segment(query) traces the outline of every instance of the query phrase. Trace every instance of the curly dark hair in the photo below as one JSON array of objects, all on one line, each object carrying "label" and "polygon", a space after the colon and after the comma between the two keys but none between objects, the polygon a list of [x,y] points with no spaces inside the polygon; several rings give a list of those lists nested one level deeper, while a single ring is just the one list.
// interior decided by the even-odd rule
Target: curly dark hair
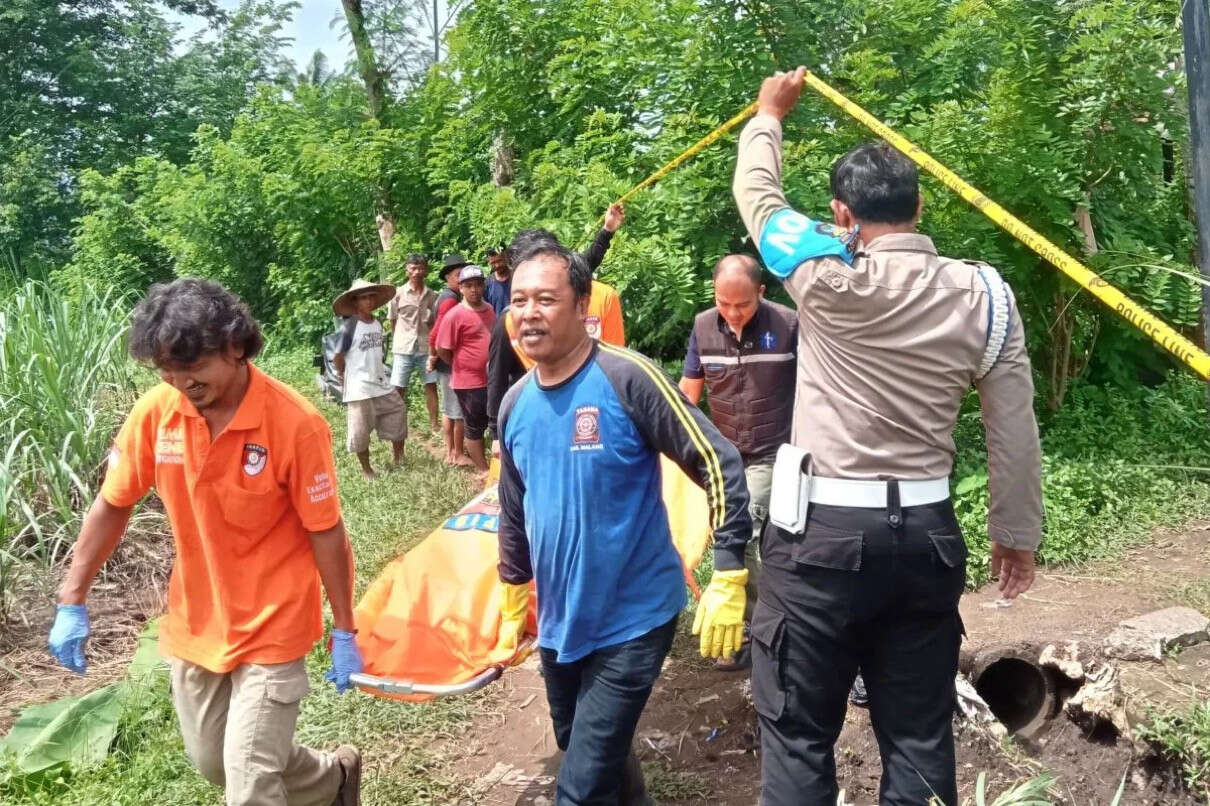
[{"label": "curly dark hair", "polygon": [[230,345],[242,350],[244,359],[255,358],[264,344],[259,326],[246,303],[218,283],[198,278],[185,277],[166,284],[158,283],[151,286],[146,297],[133,309],[130,337],[130,351],[135,360],[155,366],[174,364],[190,364],[207,354],[223,351]]}]

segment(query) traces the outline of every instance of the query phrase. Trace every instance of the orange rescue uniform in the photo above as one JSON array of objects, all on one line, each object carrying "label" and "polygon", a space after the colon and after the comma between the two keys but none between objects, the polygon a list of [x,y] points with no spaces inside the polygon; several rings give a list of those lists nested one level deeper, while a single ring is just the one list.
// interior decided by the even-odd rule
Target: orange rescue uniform
[{"label": "orange rescue uniform", "polygon": [[303,657],[322,635],[320,581],[308,533],[331,529],[341,518],[329,427],[320,413],[302,396],[249,364],[249,387],[230,424],[212,441],[207,423],[185,396],[168,384],[159,384],[138,399],[115,441],[101,494],[114,507],[132,506],[153,487],[165,505],[177,552],[170,580],[168,612],[160,627],[162,653],[223,674],[242,664],[279,664]]}]

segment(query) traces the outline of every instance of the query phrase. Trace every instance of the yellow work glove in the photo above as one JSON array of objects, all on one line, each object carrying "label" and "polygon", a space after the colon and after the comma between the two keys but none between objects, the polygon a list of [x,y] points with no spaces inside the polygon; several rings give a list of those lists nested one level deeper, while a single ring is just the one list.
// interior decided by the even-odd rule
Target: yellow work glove
[{"label": "yellow work glove", "polygon": [[[529,603],[530,587],[528,583],[520,584],[502,583],[502,593],[500,613],[501,619],[498,633],[497,648],[516,651],[525,635]],[[515,658],[516,662],[520,662],[529,653],[524,653],[521,657]]]},{"label": "yellow work glove", "polygon": [[728,657],[739,651],[742,645],[748,574],[746,569],[733,570],[715,570],[709,584],[700,598],[694,619],[693,634],[700,635],[700,652],[703,657]]}]

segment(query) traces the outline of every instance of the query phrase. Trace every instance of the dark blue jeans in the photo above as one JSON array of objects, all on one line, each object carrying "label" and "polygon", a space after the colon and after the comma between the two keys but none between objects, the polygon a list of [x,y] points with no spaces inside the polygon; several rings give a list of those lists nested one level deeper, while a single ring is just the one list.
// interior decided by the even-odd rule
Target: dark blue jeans
[{"label": "dark blue jeans", "polygon": [[675,616],[670,622],[633,640],[598,650],[573,663],[557,663],[555,651],[540,648],[542,669],[557,745],[565,753],[558,776],[556,799],[557,806],[619,806],[628,773],[627,762],[635,729],[672,643],[676,627]]}]

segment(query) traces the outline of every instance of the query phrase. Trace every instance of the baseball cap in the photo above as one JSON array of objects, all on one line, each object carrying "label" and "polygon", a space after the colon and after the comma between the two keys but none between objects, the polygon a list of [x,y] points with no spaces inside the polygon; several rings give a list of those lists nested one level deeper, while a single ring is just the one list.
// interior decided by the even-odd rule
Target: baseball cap
[{"label": "baseball cap", "polygon": [[475,265],[467,265],[461,269],[459,276],[459,283],[476,279],[483,280],[485,277],[483,270],[479,267]]}]

